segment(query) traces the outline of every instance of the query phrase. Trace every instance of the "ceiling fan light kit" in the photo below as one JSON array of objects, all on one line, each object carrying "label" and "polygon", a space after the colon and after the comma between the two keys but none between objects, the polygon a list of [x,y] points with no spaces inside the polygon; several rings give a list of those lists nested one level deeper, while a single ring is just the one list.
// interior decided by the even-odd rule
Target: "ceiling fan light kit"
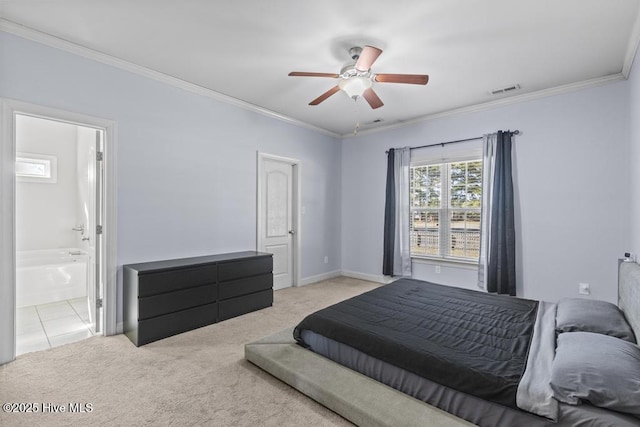
[{"label": "ceiling fan light kit", "polygon": [[372,87],[374,82],[381,83],[397,83],[427,85],[429,75],[388,74],[374,74],[370,71],[372,65],[382,53],[381,49],[371,46],[365,46],[364,48],[358,47],[353,47],[349,50],[349,54],[354,61],[347,64],[341,69],[340,74],[321,73],[313,72],[291,72],[288,76],[318,77],[341,78],[340,82],[335,86],[314,100],[309,103],[309,105],[318,105],[336,92],[342,90],[351,98],[355,100],[362,96],[368,102],[371,108],[375,109],[384,105],[373,89]]},{"label": "ceiling fan light kit", "polygon": [[364,91],[370,88],[373,83],[371,78],[369,77],[353,76],[355,77],[344,78],[340,81],[338,85],[340,89],[344,91],[350,98],[356,99],[362,95]]}]

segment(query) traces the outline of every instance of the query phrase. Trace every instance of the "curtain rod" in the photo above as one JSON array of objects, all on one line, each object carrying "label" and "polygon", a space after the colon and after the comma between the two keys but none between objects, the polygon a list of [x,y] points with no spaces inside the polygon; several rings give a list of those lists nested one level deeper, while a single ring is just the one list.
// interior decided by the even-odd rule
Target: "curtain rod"
[{"label": "curtain rod", "polygon": [[[432,144],[419,146],[415,147],[410,147],[410,150],[424,148],[434,146],[442,146],[450,144],[469,141],[478,140],[483,138],[483,136],[479,136],[481,137],[476,137],[457,140],[450,141],[439,143]],[[517,135],[521,132],[518,130],[513,130],[515,131],[511,132],[513,135]],[[388,150],[384,152],[388,155]]]}]

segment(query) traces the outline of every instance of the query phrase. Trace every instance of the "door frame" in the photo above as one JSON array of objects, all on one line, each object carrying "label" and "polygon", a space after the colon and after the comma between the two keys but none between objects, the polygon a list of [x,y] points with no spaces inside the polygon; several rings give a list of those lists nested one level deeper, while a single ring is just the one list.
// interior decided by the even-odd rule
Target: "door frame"
[{"label": "door frame", "polygon": [[292,166],[292,222],[295,232],[292,237],[292,265],[293,269],[292,280],[292,287],[296,287],[301,286],[301,246],[302,238],[301,215],[301,164],[299,160],[265,153],[257,151],[257,204],[256,208],[257,212],[257,236],[256,251],[264,251],[264,242],[263,235],[264,229],[265,213],[261,211],[262,201],[262,196],[261,192],[262,184],[262,176],[265,160],[271,160],[286,163]]},{"label": "door frame", "polygon": [[5,98],[0,98],[1,103],[0,108],[0,210],[3,214],[0,223],[0,365],[15,360],[16,343],[15,319],[16,315],[15,210],[15,115],[19,114],[53,120],[103,130],[104,134],[103,148],[104,176],[103,212],[102,263],[103,301],[103,335],[112,335],[117,333],[116,317],[117,311],[116,200],[116,122],[109,120]]}]

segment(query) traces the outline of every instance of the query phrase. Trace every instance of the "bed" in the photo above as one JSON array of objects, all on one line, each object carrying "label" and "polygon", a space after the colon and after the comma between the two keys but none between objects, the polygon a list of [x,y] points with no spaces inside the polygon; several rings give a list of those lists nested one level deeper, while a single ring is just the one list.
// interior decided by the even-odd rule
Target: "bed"
[{"label": "bed", "polygon": [[[621,263],[619,275],[619,308],[612,304],[586,299],[565,299],[555,303],[514,298],[437,285],[411,279],[403,279],[311,314],[296,326],[293,333],[299,351],[312,352],[325,358],[326,367],[337,363],[413,398],[474,424],[484,426],[511,425],[554,425],[567,426],[597,425],[640,426],[640,351],[635,338],[640,331],[640,266],[634,263]],[[330,404],[312,396],[354,422],[371,424],[349,416],[356,408],[345,410],[330,402],[346,399],[328,399]],[[368,405],[365,399],[357,405]]]}]

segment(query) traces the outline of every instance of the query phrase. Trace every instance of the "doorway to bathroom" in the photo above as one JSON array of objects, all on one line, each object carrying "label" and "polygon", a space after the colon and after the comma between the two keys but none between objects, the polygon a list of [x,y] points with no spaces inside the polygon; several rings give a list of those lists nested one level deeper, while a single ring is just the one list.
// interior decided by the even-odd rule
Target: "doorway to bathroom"
[{"label": "doorway to bathroom", "polygon": [[15,223],[16,355],[49,348],[91,337],[102,332],[102,321],[101,238],[102,212],[101,208],[103,173],[102,161],[104,130],[46,118],[22,114],[15,114]]},{"label": "doorway to bathroom", "polygon": [[[49,346],[74,341],[82,331],[77,321],[78,330],[70,329],[63,321],[49,322],[76,315],[92,335],[113,335],[122,330],[117,321],[116,162],[116,121],[0,97],[0,244],[0,365],[14,360],[17,354],[47,348],[44,344],[22,345],[24,336],[31,332],[35,336],[40,327]],[[55,279],[64,286],[55,287],[60,299],[52,304],[68,304],[67,308],[40,308],[42,301],[25,302],[24,298],[37,298],[43,289],[25,287],[26,295],[18,291],[18,276],[39,282]],[[75,151],[70,161],[54,152],[37,151],[38,146],[67,130],[63,125],[74,126],[67,151]],[[75,175],[73,196],[45,194],[45,187],[63,186],[71,170]],[[28,127],[28,131],[20,130],[20,122],[33,120],[34,124],[59,126],[42,132]],[[18,303],[22,307],[34,307],[37,318],[31,317],[18,309]],[[30,194],[21,192],[28,184],[37,196],[30,202],[24,197]],[[20,141],[22,132],[31,132],[32,141],[25,145]],[[66,215],[53,215],[57,210],[65,210]],[[86,179],[78,180],[78,174],[86,172]],[[83,277],[88,278],[84,286],[80,285]],[[41,221],[50,224],[45,228],[41,227]],[[62,240],[52,243],[62,234]],[[86,200],[86,207],[78,201]]]}]

